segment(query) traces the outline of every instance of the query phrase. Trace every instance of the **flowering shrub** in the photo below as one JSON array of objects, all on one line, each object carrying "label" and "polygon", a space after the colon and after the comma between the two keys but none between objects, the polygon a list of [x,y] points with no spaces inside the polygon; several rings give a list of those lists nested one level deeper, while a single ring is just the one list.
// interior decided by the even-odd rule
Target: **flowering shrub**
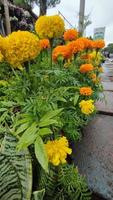
[{"label": "flowering shrub", "polygon": [[[32,185],[28,179],[29,176],[33,181],[34,188],[38,188],[42,198],[51,199],[57,198],[58,199],[73,200],[77,196],[83,199],[91,199],[89,191],[86,184],[76,168],[70,164],[72,150],[70,141],[76,142],[82,138],[81,130],[88,122],[92,116],[94,116],[96,111],[95,102],[99,98],[99,94],[102,90],[101,79],[100,75],[102,71],[101,64],[102,57],[100,50],[104,45],[104,41],[95,41],[85,38],[78,37],[78,32],[75,30],[67,30],[64,34],[64,22],[60,16],[57,15],[53,16],[41,16],[36,22],[35,29],[40,39],[34,34],[26,31],[17,31],[4,38],[0,37],[0,124],[0,131],[2,132],[3,150],[6,149],[4,145],[8,146],[8,160],[11,159],[11,161],[5,169],[9,170],[9,166],[14,160],[15,155],[17,165],[14,164],[17,170],[8,171],[8,181],[12,179],[12,174],[16,177],[14,189],[21,186],[18,191],[22,191],[18,199],[31,199],[31,191],[28,196],[28,192],[32,190]],[[55,47],[56,38],[64,36],[64,40]],[[2,173],[2,185],[6,191],[6,180],[4,183],[4,173]],[[35,181],[31,171],[31,162],[33,167],[33,172],[37,177]],[[0,199],[4,199],[5,192],[1,193]],[[3,152],[2,159],[6,159]],[[12,173],[17,173],[21,173],[18,176]],[[11,183],[8,182],[8,191]],[[54,62],[49,65],[53,58]],[[12,164],[10,169],[14,169]],[[4,164],[9,162],[5,160]],[[18,168],[21,164],[21,170]],[[39,194],[36,191],[34,195]],[[6,140],[8,134],[8,142]],[[22,68],[22,70],[16,70]],[[12,158],[13,151],[13,160]]]}]

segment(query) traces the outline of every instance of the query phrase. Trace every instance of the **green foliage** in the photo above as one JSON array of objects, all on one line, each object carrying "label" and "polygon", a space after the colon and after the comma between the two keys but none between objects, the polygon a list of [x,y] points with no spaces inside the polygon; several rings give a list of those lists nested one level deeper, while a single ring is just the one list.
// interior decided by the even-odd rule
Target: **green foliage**
[{"label": "green foliage", "polygon": [[74,200],[72,199],[79,200],[91,200],[91,193],[89,190],[85,180],[78,172],[77,168],[76,168],[72,165],[66,165],[68,164],[60,166],[57,168],[51,166],[50,169],[49,174],[47,174],[42,171],[41,176],[39,182],[39,187],[41,188],[45,188],[45,193],[44,200],[66,200]]},{"label": "green foliage", "polygon": [[43,200],[43,198],[45,194],[45,189],[41,189],[43,190],[33,192],[33,200]]},{"label": "green foliage", "polygon": [[12,200],[16,199],[17,200],[28,200],[31,198],[32,186],[32,172],[31,157],[28,150],[22,151],[18,153],[17,154],[16,147],[17,142],[16,138],[10,135],[5,135],[4,139],[2,142],[0,153],[0,199],[3,200],[11,199]]},{"label": "green foliage", "polygon": [[52,134],[52,132],[51,127],[54,125],[58,126],[59,122],[58,124],[57,118],[60,113],[61,113],[62,109],[58,109],[47,112],[44,116],[42,116],[41,118],[39,117],[36,112],[34,116],[33,113],[23,114],[22,113],[21,118],[17,119],[14,123],[14,126],[12,130],[11,131],[13,135],[18,136],[19,140],[17,147],[18,151],[25,149],[32,144],[34,144],[35,152],[36,157],[41,165],[45,171],[48,171],[48,164],[47,153],[46,153],[44,144],[42,138],[45,136]]}]

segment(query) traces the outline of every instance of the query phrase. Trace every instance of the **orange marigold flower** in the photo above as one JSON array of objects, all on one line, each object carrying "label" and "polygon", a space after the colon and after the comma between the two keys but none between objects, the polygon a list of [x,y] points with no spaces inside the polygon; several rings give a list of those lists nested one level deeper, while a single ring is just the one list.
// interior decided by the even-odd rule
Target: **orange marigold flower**
[{"label": "orange marigold flower", "polygon": [[94,91],[90,88],[92,87],[83,87],[81,88],[80,89],[80,94],[86,96],[91,96],[93,92]]},{"label": "orange marigold flower", "polygon": [[98,49],[100,49],[104,47],[105,45],[105,44],[104,40],[96,40],[92,42],[93,48]]},{"label": "orange marigold flower", "polygon": [[50,43],[48,39],[41,39],[40,42],[41,49],[45,49],[50,48]]},{"label": "orange marigold flower", "polygon": [[64,60],[65,58],[66,60],[71,58],[72,57],[72,53],[70,48],[66,45],[61,45],[59,46],[58,46],[53,50],[52,57],[55,62],[58,60],[58,57],[62,56]]},{"label": "orange marigold flower", "polygon": [[65,31],[63,36],[65,41],[70,41],[75,40],[78,36],[78,31],[75,29],[70,29],[66,31]]},{"label": "orange marigold flower", "polygon": [[92,64],[84,64],[80,66],[80,72],[82,73],[86,73],[92,71],[94,68]]},{"label": "orange marigold flower", "polygon": [[80,41],[78,42],[83,42],[84,46],[84,49],[92,49],[93,47],[93,42],[92,44],[93,41],[87,38],[83,37],[82,37],[78,39]]},{"label": "orange marigold flower", "polygon": [[73,54],[75,54],[83,50],[84,49],[84,45],[82,41],[79,41],[79,39],[75,40],[77,41],[73,41],[69,43],[68,43],[67,47],[68,45],[71,50]]},{"label": "orange marigold flower", "polygon": [[92,57],[90,54],[83,54],[85,55],[81,55],[81,59],[88,60],[86,61],[91,61]]}]

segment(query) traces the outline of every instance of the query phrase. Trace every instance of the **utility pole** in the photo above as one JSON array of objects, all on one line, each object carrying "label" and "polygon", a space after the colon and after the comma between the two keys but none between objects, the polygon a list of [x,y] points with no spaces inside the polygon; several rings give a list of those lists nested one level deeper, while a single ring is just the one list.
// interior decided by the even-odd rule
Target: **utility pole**
[{"label": "utility pole", "polygon": [[85,0],[80,0],[80,4],[79,13],[79,29],[80,35],[83,35],[84,29],[84,19],[85,5]]}]

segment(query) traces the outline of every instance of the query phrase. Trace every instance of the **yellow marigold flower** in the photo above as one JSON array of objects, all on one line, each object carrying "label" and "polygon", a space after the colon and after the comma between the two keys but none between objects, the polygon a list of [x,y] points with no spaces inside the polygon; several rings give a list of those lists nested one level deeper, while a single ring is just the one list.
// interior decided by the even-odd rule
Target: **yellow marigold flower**
[{"label": "yellow marigold flower", "polygon": [[84,64],[80,66],[80,72],[83,73],[87,73],[93,70],[94,68],[92,64]]},{"label": "yellow marigold flower", "polygon": [[69,49],[68,45],[62,45],[58,46],[53,50],[52,57],[55,62],[59,60],[58,59],[61,55],[63,59],[67,59],[66,60],[71,58],[72,56],[72,52],[70,48]]},{"label": "yellow marigold flower", "polygon": [[2,53],[1,52],[0,50],[0,61],[1,63],[4,59],[4,57]]},{"label": "yellow marigold flower", "polygon": [[5,57],[6,61],[10,63],[14,68],[21,68],[23,63],[30,60],[35,58],[40,52],[40,45],[39,40],[36,35],[27,31],[17,31],[12,33],[4,39]]},{"label": "yellow marigold flower", "polygon": [[75,40],[78,36],[78,31],[75,29],[70,29],[65,31],[63,36],[65,41],[70,41]]},{"label": "yellow marigold flower", "polygon": [[72,152],[72,151],[69,147],[68,141],[65,136],[61,137],[60,139],[52,141],[48,141],[47,144],[45,144],[46,149],[49,161],[54,165],[57,166],[61,163],[64,164],[62,163],[66,163],[67,154],[71,154]]},{"label": "yellow marigold flower", "polygon": [[81,40],[80,42],[78,38],[77,40],[70,42],[69,42],[67,46],[69,46],[69,47],[71,50],[73,54],[75,54],[83,50],[84,48],[84,44]]},{"label": "yellow marigold flower", "polygon": [[84,114],[88,115],[94,112],[95,108],[95,107],[93,103],[95,102],[91,99],[89,100],[82,100],[79,104],[80,109],[81,107],[81,112]]},{"label": "yellow marigold flower", "polygon": [[44,16],[38,17],[40,18],[36,21],[35,28],[35,29],[40,38],[49,38],[47,39],[57,38],[61,37],[63,34],[65,29],[64,26],[64,22],[62,18],[58,15],[53,15],[55,16]]},{"label": "yellow marigold flower", "polygon": [[105,45],[105,44],[104,40],[96,40],[92,42],[93,46],[93,48],[98,49],[100,49],[104,47]]},{"label": "yellow marigold flower", "polygon": [[83,87],[81,88],[80,89],[80,94],[86,96],[91,96],[93,92],[94,91],[90,88],[92,87]]},{"label": "yellow marigold flower", "polygon": [[45,49],[50,48],[50,43],[48,39],[41,39],[40,42],[41,49]]}]

